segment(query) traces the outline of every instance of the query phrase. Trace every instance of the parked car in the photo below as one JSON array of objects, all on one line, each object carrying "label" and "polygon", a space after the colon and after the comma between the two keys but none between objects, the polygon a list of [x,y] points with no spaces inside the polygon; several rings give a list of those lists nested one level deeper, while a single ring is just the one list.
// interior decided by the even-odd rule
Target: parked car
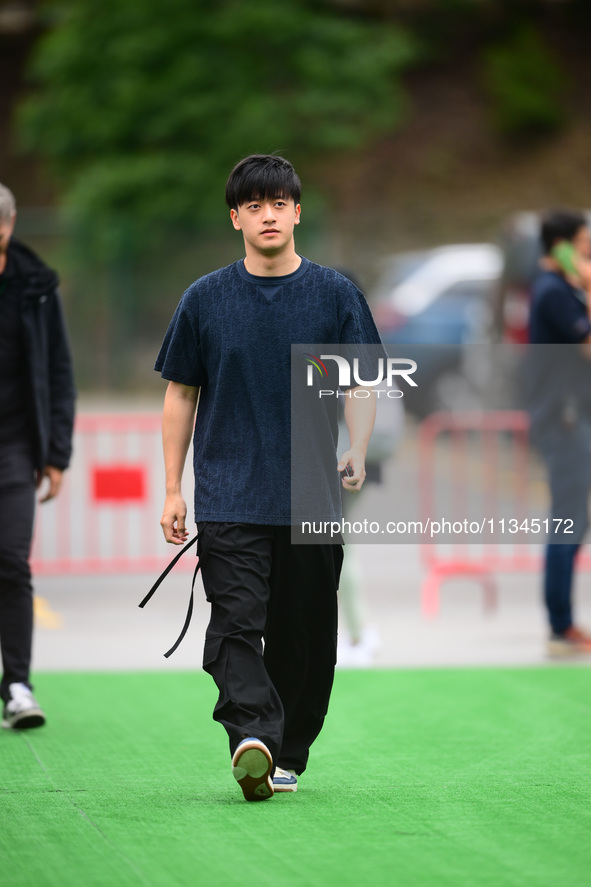
[{"label": "parked car", "polygon": [[502,251],[495,245],[490,243],[452,245],[416,252],[399,254],[388,259],[372,298],[372,310],[384,342],[392,352],[417,360],[418,367],[415,377],[419,388],[405,391],[405,404],[410,411],[421,417],[435,409],[447,409],[464,404],[470,384],[464,369],[464,352],[466,344],[489,341],[496,294],[503,267]]}]

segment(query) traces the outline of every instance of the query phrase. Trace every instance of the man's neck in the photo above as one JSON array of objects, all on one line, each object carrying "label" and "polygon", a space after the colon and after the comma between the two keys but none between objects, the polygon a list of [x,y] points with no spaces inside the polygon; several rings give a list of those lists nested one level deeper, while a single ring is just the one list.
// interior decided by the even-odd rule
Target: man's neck
[{"label": "man's neck", "polygon": [[6,269],[7,261],[7,257],[6,253],[0,253],[0,274],[3,274]]},{"label": "man's neck", "polygon": [[247,250],[244,262],[244,266],[247,272],[255,276],[270,277],[275,277],[284,276],[294,272],[298,269],[301,263],[301,257],[293,250],[286,254],[282,253],[274,256],[267,256],[251,251]]}]

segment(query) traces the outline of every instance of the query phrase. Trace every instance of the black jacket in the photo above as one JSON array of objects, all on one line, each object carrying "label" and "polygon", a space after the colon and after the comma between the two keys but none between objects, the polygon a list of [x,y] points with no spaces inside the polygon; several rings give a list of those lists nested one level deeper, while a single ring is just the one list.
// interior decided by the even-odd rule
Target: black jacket
[{"label": "black jacket", "polygon": [[71,356],[61,302],[57,289],[59,281],[55,272],[48,268],[30,248],[12,238],[7,249],[16,274],[10,282],[20,290],[21,315],[24,343],[26,348],[30,399],[30,414],[32,418],[35,437],[33,442],[36,468],[41,471],[47,464],[63,470],[68,467],[72,450],[72,437],[75,407],[75,391]]}]

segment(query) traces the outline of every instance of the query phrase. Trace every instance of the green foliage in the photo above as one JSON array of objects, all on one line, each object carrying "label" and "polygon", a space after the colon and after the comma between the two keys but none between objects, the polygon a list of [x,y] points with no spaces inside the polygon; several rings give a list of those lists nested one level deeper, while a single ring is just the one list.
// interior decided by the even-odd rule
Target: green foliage
[{"label": "green foliage", "polygon": [[381,130],[394,127],[400,120],[404,104],[397,76],[413,57],[413,40],[395,26],[347,17],[314,0],[247,0],[219,0],[216,5],[200,0],[53,0],[46,7],[56,20],[41,43],[31,71],[38,88],[23,106],[20,121],[24,145],[48,158],[66,189],[66,201],[96,218],[117,214],[146,229],[165,224],[209,224],[223,214],[223,184],[234,163],[247,153],[279,151],[298,163],[314,158],[318,153],[356,147]]},{"label": "green foliage", "polygon": [[499,128],[509,135],[521,136],[538,132],[546,132],[558,129],[565,121],[564,100],[567,84],[566,76],[538,33],[531,27],[521,27],[511,40],[491,48],[485,53],[483,65],[483,79],[493,104],[493,111]]}]

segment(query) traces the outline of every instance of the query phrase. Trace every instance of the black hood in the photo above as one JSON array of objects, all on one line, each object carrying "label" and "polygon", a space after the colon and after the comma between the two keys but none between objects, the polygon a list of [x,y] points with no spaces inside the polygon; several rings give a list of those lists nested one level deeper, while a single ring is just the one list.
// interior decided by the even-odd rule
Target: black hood
[{"label": "black hood", "polygon": [[10,241],[8,248],[8,254],[11,260],[14,273],[24,282],[23,295],[30,297],[37,297],[53,291],[57,288],[59,281],[57,273],[48,267],[33,250],[13,237]]}]

